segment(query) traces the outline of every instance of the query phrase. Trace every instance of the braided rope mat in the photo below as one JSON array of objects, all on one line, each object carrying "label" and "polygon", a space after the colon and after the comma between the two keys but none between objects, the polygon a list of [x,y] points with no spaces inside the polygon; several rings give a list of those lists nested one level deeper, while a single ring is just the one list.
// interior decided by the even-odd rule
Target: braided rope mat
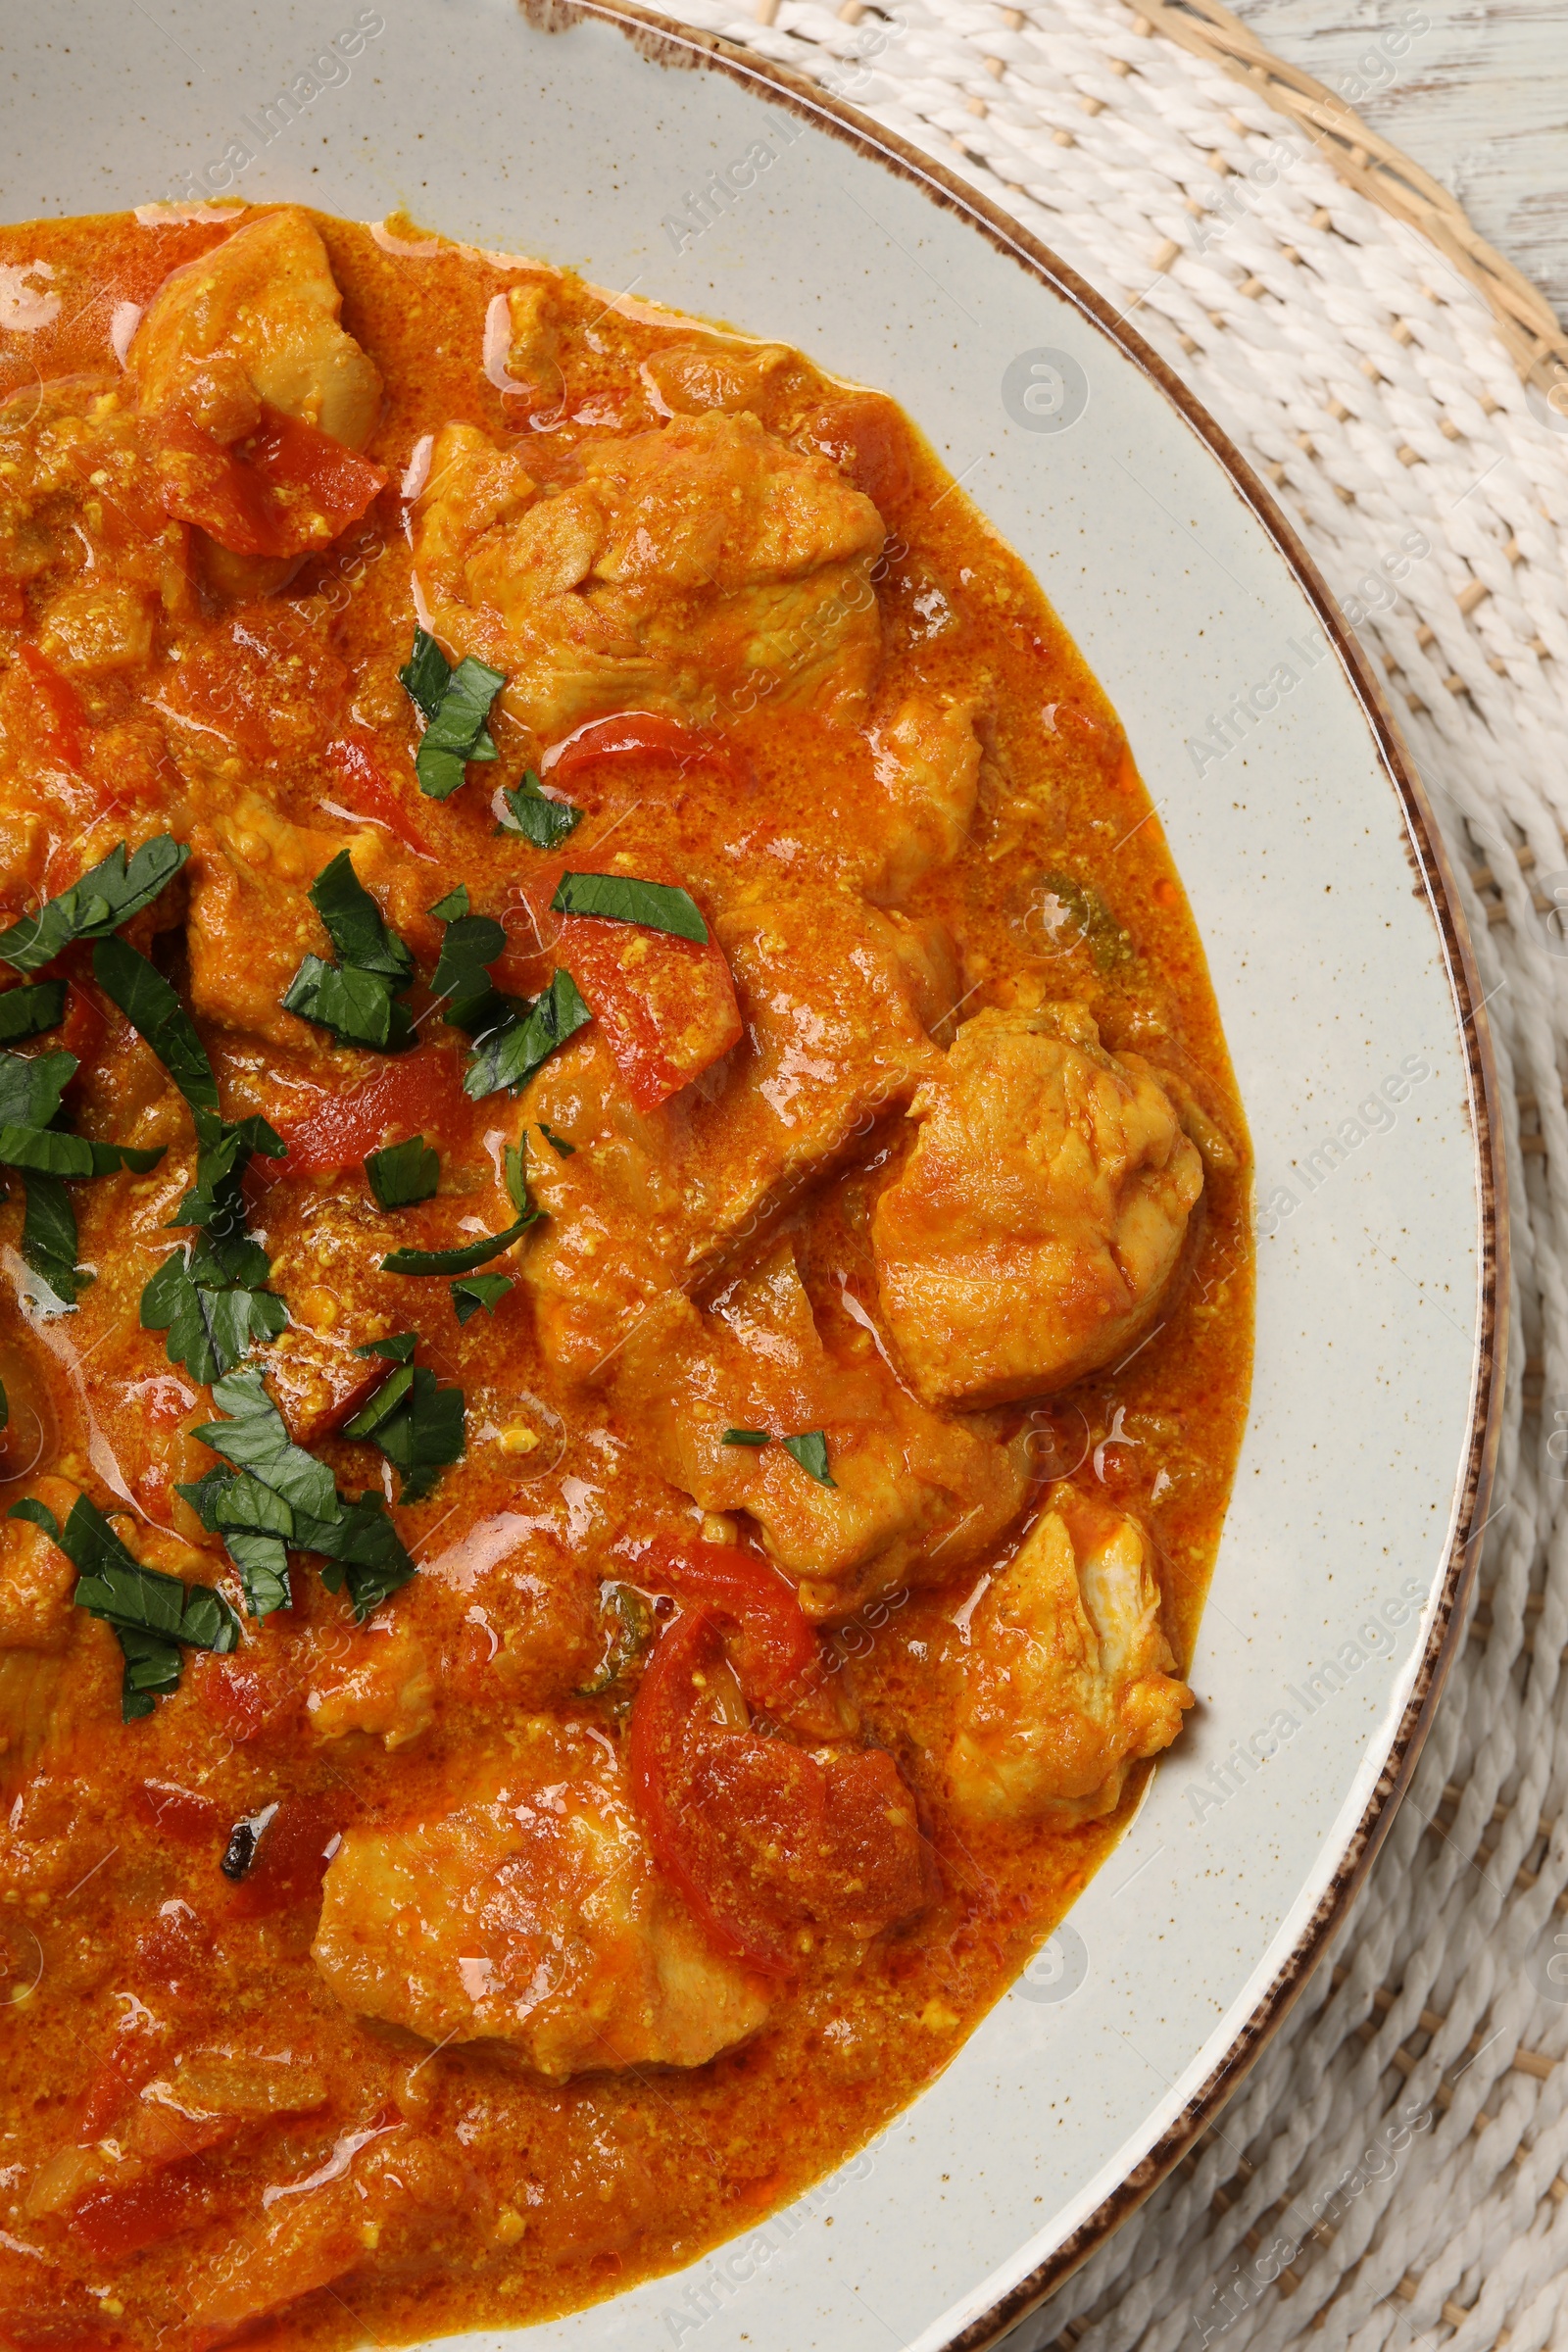
[{"label": "braided rope mat", "polygon": [[1568,941],[1557,906],[1568,907],[1568,345],[1543,300],[1478,239],[1456,206],[1306,78],[1275,61],[1213,0],[1043,0],[1005,10],[988,0],[845,0],[838,16],[810,0],[676,0],[669,12],[786,65],[852,102],[1001,203],[1135,318],[1275,487],[1379,667],[1453,850],[1490,1004],[1510,1133],[1515,1309],[1498,1484],[1471,1631],[1403,1809],[1327,1961],[1235,2100],[1148,2205],[1008,2340],[1007,2352],[1172,2352],[1184,2342],[1270,2352],[1298,2340],[1370,2352],[1415,2343],[1468,2352],[1568,2345]]}]

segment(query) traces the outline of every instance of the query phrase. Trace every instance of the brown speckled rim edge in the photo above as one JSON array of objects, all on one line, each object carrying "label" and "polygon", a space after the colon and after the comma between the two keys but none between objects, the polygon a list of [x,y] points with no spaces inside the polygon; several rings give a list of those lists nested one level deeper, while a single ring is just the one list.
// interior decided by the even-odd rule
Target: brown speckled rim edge
[{"label": "brown speckled rim edge", "polygon": [[517,0],[523,15],[540,31],[562,31],[586,19],[618,28],[649,61],[673,70],[715,70],[771,104],[782,106],[921,190],[933,203],[968,221],[991,245],[1079,312],[1153,382],[1219,462],[1236,492],[1267,531],[1310,602],[1359,701],[1401,808],[1446,961],[1468,1076],[1481,1241],[1480,1306],[1471,1418],[1459,1498],[1442,1588],[1414,1687],[1373,1792],[1309,1924],[1225,2056],[1183,2112],[1119,2185],[1048,2258],[945,2346],[942,2352],[983,2352],[1045,2299],[1147,2198],[1219,2114],[1291,2009],[1366,1876],[1411,1780],[1460,1640],[1464,1601],[1476,1571],[1500,1435],[1508,1295],[1507,1181],[1496,1112],[1496,1079],[1485,1005],[1447,858],[1422,786],[1364,655],[1307,552],[1273,499],[1220,426],[1139,333],[1062,261],[997,207],[924,155],[801,76],[714,37],[620,0]]}]

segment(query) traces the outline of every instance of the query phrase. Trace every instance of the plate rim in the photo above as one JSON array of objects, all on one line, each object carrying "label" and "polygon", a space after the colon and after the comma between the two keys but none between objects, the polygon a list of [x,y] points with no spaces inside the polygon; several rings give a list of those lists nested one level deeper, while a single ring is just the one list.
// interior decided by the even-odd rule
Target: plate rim
[{"label": "plate rim", "polygon": [[1202,441],[1275,546],[1307,598],[1354,694],[1400,809],[1443,950],[1467,1076],[1480,1246],[1478,1320],[1463,1471],[1437,1601],[1411,1690],[1372,1793],[1344,1844],[1334,1875],[1268,1988],[1181,2116],[1056,2249],[943,2346],[941,2352],[986,2352],[1070,2277],[1154,2190],[1227,2104],[1294,2006],[1358,1891],[1408,1789],[1462,1637],[1465,1606],[1477,1570],[1502,1427],[1510,1301],[1508,1196],[1495,1066],[1486,1004],[1449,858],[1417,769],[1366,658],[1312,558],[1279,505],[1218,421],[1131,323],[1051,248],[941,164],[794,70],[628,0],[514,0],[531,28],[550,35],[591,21],[618,30],[647,61],[671,71],[714,71],[836,138],[968,223],[1005,258],[1069,305],[1152,381]]}]

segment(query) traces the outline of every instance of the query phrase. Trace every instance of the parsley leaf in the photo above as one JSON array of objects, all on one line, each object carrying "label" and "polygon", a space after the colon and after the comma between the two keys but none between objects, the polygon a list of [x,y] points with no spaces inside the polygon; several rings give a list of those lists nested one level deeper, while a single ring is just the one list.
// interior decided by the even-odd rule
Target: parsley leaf
[{"label": "parsley leaf", "polygon": [[383,975],[400,986],[409,986],[415,975],[414,959],[405,942],[387,926],[376,901],[358,879],[348,850],[343,850],[320,871],[308,893],[343,964]]},{"label": "parsley leaf", "polygon": [[496,989],[486,967],[504,953],[508,943],[505,929],[496,918],[470,913],[466,888],[461,885],[429,910],[446,925],[440,956],[430,983],[433,995],[445,1003],[444,1021],[472,1035],[505,1020],[514,1008],[514,1002]]},{"label": "parsley leaf", "polygon": [[422,629],[416,630],[410,662],[398,672],[401,681],[427,722],[415,763],[421,793],[444,801],[464,783],[468,761],[493,761],[498,756],[486,723],[491,703],[507,677],[470,656],[454,668],[435,639]]},{"label": "parsley leaf", "polygon": [[7,1126],[0,1128],[0,1163],[58,1178],[83,1178],[110,1174],[122,1167],[143,1173],[158,1163],[166,1147],[142,1148],[117,1145],[86,1138],[58,1129]]},{"label": "parsley leaf", "polygon": [[450,1289],[454,1309],[460,1326],[464,1325],[482,1307],[492,1315],[501,1298],[514,1287],[514,1277],[476,1273],[451,1282]]},{"label": "parsley leaf", "polygon": [[153,901],[190,858],[189,847],[166,835],[147,841],[128,860],[123,841],[65,892],[0,933],[0,958],[24,973],[38,970],[75,940],[105,938]]},{"label": "parsley leaf", "polygon": [[502,821],[503,830],[518,832],[539,849],[551,850],[571,834],[582,819],[583,809],[545,793],[534,770],[527,770],[515,790],[504,790],[502,796],[508,814]]},{"label": "parsley leaf", "polygon": [[514,1207],[522,1214],[530,1209],[526,1173],[525,1139],[517,1144],[506,1146],[503,1162],[504,1178],[508,1196]]},{"label": "parsley leaf", "polygon": [[404,1052],[413,1042],[413,1026],[405,1007],[396,1001],[412,983],[416,965],[406,943],[388,927],[376,903],[356,876],[348,851],[343,851],[318,874],[309,894],[341,959],[336,966],[307,953],[281,1001],[282,1007],[330,1030],[340,1043],[392,1052]]},{"label": "parsley leaf", "polygon": [[414,1042],[412,1024],[405,1007],[395,1000],[393,986],[384,975],[350,966],[336,967],[308,953],[280,1002],[283,1008],[331,1032],[339,1044],[389,1052],[405,1052]]},{"label": "parsley leaf", "polygon": [[194,1117],[199,1147],[195,1186],[183,1196],[170,1223],[172,1227],[195,1226],[207,1229],[220,1247],[230,1237],[244,1232],[245,1213],[241,1180],[252,1156],[258,1152],[274,1158],[286,1156],[287,1148],[264,1116],[255,1113],[233,1124],[200,1111]]},{"label": "parsley leaf", "polygon": [[542,1212],[529,1208],[514,1223],[500,1233],[484,1236],[469,1245],[435,1250],[402,1248],[388,1254],[381,1262],[381,1269],[400,1274],[424,1277],[465,1275],[512,1248],[532,1223],[537,1221]]},{"label": "parsley leaf", "polygon": [[25,1056],[8,1053],[0,1054],[0,1126],[46,1128],[59,1113],[64,1089],[78,1068],[76,1057],[64,1052]]},{"label": "parsley leaf", "polygon": [[396,1534],[382,1496],[367,1491],[352,1502],[340,1496],[338,1516],[330,1525],[313,1530],[308,1547],[321,1553],[329,1564],[321,1570],[322,1582],[333,1592],[346,1587],[358,1622],[363,1623],[379,1605],[416,1574],[416,1567]]},{"label": "parsley leaf", "polygon": [[557,1048],[592,1017],[569,972],[563,968],[555,972],[548,988],[526,1011],[520,1009],[479,1042],[465,1076],[464,1089],[470,1100],[478,1101],[497,1091],[519,1088]]},{"label": "parsley leaf", "polygon": [[7,1044],[50,1030],[64,1019],[67,985],[61,978],[12,987],[0,995],[0,1043]]},{"label": "parsley leaf", "polygon": [[[139,1309],[141,1328],[166,1332],[166,1349],[170,1362],[184,1365],[192,1378],[205,1385],[231,1371],[257,1345],[276,1339],[287,1326],[287,1311],[281,1298],[266,1288],[231,1282],[210,1249],[200,1246],[188,1252],[178,1248],[168,1255],[144,1288]],[[245,1246],[257,1253],[264,1283],[269,1263],[259,1246],[249,1241]]]},{"label": "parsley leaf", "polygon": [[764,1430],[742,1428],[729,1428],[724,1431],[721,1443],[727,1446],[739,1446],[751,1447],[764,1447],[770,1441],[770,1433]]},{"label": "parsley leaf", "polygon": [[180,1681],[182,1647],[228,1653],[238,1644],[239,1621],[227,1602],[213,1588],[183,1585],[180,1580],[145,1566],[131,1554],[113,1527],[86,1495],[78,1494],[63,1529],[49,1529],[79,1573],[73,1602],[114,1627],[124,1660],[122,1696],[122,1720],[129,1721],[152,1713],[155,1692],[172,1690]]},{"label": "parsley leaf", "polygon": [[266,1391],[260,1371],[252,1368],[234,1371],[213,1384],[214,1402],[229,1419],[198,1427],[192,1434],[236,1467],[252,1472],[294,1509],[318,1520],[334,1517],[336,1500],[330,1469],[290,1441],[281,1414]]},{"label": "parsley leaf", "polygon": [[354,1354],[362,1358],[373,1355],[393,1362],[406,1363],[412,1358],[417,1344],[417,1334],[407,1332],[387,1336],[365,1343],[355,1348]]},{"label": "parsley leaf", "polygon": [[415,1204],[433,1197],[438,1187],[440,1161],[436,1151],[425,1144],[422,1135],[417,1135],[401,1144],[374,1151],[365,1157],[365,1172],[374,1199],[383,1211]]},{"label": "parsley leaf", "polygon": [[815,1482],[827,1488],[836,1488],[837,1482],[830,1476],[828,1451],[824,1432],[815,1431],[785,1438],[781,1441],[785,1449]]},{"label": "parsley leaf", "polygon": [[113,936],[95,945],[92,960],[94,978],[151,1048],[192,1107],[216,1114],[220,1107],[218,1088],[211,1061],[190,1017],[175,991],[150,961],[122,940]]},{"label": "parsley leaf", "polygon": [[564,1158],[575,1155],[577,1147],[568,1141],[557,1135],[546,1122],[539,1122],[540,1131],[557,1155]]},{"label": "parsley leaf", "polygon": [[577,1696],[598,1696],[622,1681],[628,1668],[646,1651],[654,1637],[656,1621],[651,1601],[636,1587],[610,1581],[601,1587],[601,1617],[605,1627],[606,1642],[600,1665],[587,1683],[577,1687]]},{"label": "parsley leaf", "polygon": [[441,1469],[462,1459],[466,1442],[466,1402],[460,1387],[439,1388],[435,1374],[424,1367],[405,1364],[396,1369],[361,1411],[343,1427],[346,1439],[372,1441],[403,1475],[399,1502],[413,1502],[427,1494]]},{"label": "parsley leaf", "polygon": [[638,924],[705,946],[710,934],[695,902],[684,889],[618,874],[576,873],[564,872],[550,903],[553,911]]},{"label": "parsley leaf", "polygon": [[25,1178],[25,1204],[21,1251],[26,1264],[45,1282],[63,1309],[74,1308],[80,1292],[96,1277],[77,1268],[78,1232],[74,1209],[61,1178],[33,1171]]}]

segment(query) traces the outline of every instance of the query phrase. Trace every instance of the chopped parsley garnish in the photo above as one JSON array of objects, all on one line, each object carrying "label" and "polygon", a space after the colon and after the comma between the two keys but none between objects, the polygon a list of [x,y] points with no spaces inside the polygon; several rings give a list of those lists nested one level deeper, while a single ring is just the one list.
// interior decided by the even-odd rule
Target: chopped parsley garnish
[{"label": "chopped parsley garnish", "polygon": [[268,1288],[271,1268],[266,1250],[247,1233],[242,1182],[245,1169],[256,1151],[276,1157],[286,1149],[267,1120],[257,1114],[232,1125],[200,1108],[195,1114],[198,1143],[197,1182],[181,1199],[171,1225],[197,1228],[196,1242],[168,1255],[143,1290],[139,1308],[142,1328],[165,1331],[168,1357],[205,1385],[232,1371],[255,1346],[277,1338],[288,1324],[284,1302]]},{"label": "chopped parsley garnish", "polygon": [[611,1581],[601,1588],[601,1610],[606,1636],[605,1649],[599,1666],[589,1681],[576,1690],[579,1696],[598,1696],[623,1681],[628,1668],[647,1650],[655,1632],[655,1614],[648,1597],[635,1587]]},{"label": "chopped parsley garnish", "polygon": [[97,943],[92,957],[93,977],[154,1052],[192,1108],[217,1114],[220,1107],[218,1088],[211,1061],[190,1017],[175,991],[148,959],[117,936]]},{"label": "chopped parsley garnish", "polygon": [[187,1588],[180,1580],[143,1565],[132,1555],[110,1523],[85,1494],[78,1494],[63,1528],[45,1504],[28,1497],[12,1506],[10,1516],[27,1519],[43,1528],[79,1571],[73,1602],[113,1627],[124,1660],[122,1692],[122,1721],[149,1716],[157,1693],[174,1690],[180,1679],[183,1647],[224,1653],[236,1647],[240,1624],[229,1604],[213,1589],[198,1585]]},{"label": "chopped parsley garnish", "polygon": [[63,978],[13,987],[0,994],[0,1044],[8,1044],[48,1031],[64,1020],[67,985]]},{"label": "chopped parsley garnish", "polygon": [[574,1156],[577,1147],[555,1133],[546,1122],[540,1121],[539,1125],[540,1131],[549,1145],[558,1155],[563,1158]]},{"label": "chopped parsley garnish", "polygon": [[21,1251],[27,1266],[42,1279],[63,1308],[74,1307],[80,1292],[96,1278],[77,1267],[78,1232],[74,1209],[64,1183],[59,1178],[33,1173],[25,1179],[25,1203]]},{"label": "chopped parsley garnish", "polygon": [[566,1039],[593,1017],[568,971],[558,968],[545,992],[529,1006],[520,1006],[495,1029],[478,1039],[464,1081],[465,1093],[476,1102],[504,1089],[517,1090]]},{"label": "chopped parsley garnish", "polygon": [[784,1438],[781,1442],[785,1449],[815,1482],[827,1488],[836,1488],[837,1483],[830,1474],[828,1450],[824,1433],[819,1430]]},{"label": "chopped parsley garnish", "polygon": [[383,1270],[405,1275],[425,1277],[466,1275],[510,1249],[543,1213],[531,1207],[502,1232],[482,1237],[468,1245],[434,1250],[404,1248],[390,1253],[380,1261]]},{"label": "chopped parsley garnish", "polygon": [[77,1270],[78,1233],[74,1209],[62,1180],[101,1176],[123,1167],[145,1172],[163,1156],[163,1147],[144,1149],[99,1142],[73,1134],[62,1123],[62,1096],[78,1065],[74,1054],[55,1053],[26,1056],[0,1051],[0,1162],[24,1172],[26,1199],[21,1249],[25,1262],[44,1281],[62,1308],[74,1307],[81,1290],[93,1278]]},{"label": "chopped parsley garnish", "polygon": [[0,958],[24,974],[41,968],[74,941],[106,939],[122,923],[153,902],[189,858],[189,847],[165,834],[146,842],[128,860],[123,841],[69,889],[0,933]]},{"label": "chopped parsley garnish", "polygon": [[1040,905],[1042,928],[1046,931],[1052,951],[1061,953],[1086,944],[1097,970],[1104,975],[1133,958],[1135,953],[1131,937],[1116,919],[1099,889],[1063,871],[1053,871],[1042,877]]},{"label": "chopped parsley garnish", "polygon": [[177,1488],[210,1532],[220,1533],[238,1568],[252,1613],[263,1616],[290,1599],[286,1553],[292,1548],[323,1557],[322,1582],[333,1592],[346,1588],[360,1622],[416,1572],[376,1494],[350,1499],[336,1490],[330,1469],[293,1442],[257,1370],[245,1368],[213,1384],[214,1401],[228,1419],[200,1427],[194,1434],[232,1466]]},{"label": "chopped parsley garnish", "polygon": [[435,1374],[423,1366],[401,1364],[344,1428],[345,1438],[373,1442],[402,1474],[399,1501],[406,1504],[422,1498],[433,1486],[440,1470],[462,1459],[466,1443],[466,1404],[463,1391],[456,1387],[439,1388]]},{"label": "chopped parsley garnish", "polygon": [[404,1052],[414,1041],[413,1025],[400,998],[415,979],[414,959],[405,943],[386,924],[374,900],[356,876],[348,851],[340,852],[318,876],[309,893],[341,960],[332,965],[312,954],[307,954],[281,1001],[283,1008],[329,1030],[341,1044],[391,1052]]},{"label": "chopped parsley garnish", "polygon": [[374,1339],[356,1347],[353,1352],[361,1358],[374,1356],[397,1363],[407,1363],[412,1359],[417,1344],[417,1335],[411,1331]]},{"label": "chopped parsley garnish", "polygon": [[436,1150],[426,1145],[421,1134],[397,1145],[374,1151],[366,1156],[365,1171],[373,1197],[383,1211],[416,1204],[433,1197],[438,1189],[440,1161]]},{"label": "chopped parsley garnish", "polygon": [[741,1428],[729,1428],[724,1431],[721,1442],[725,1445],[758,1447],[765,1446],[770,1441],[770,1433],[764,1430]]},{"label": "chopped parsley garnish", "polygon": [[492,1316],[498,1303],[514,1286],[514,1278],[502,1275],[474,1273],[451,1282],[450,1289],[455,1314],[461,1327],[482,1308]]},{"label": "chopped parsley garnish", "polygon": [[503,790],[502,798],[508,813],[502,820],[503,830],[518,832],[541,850],[553,849],[569,836],[583,818],[583,810],[568,802],[560,801],[543,791],[538,775],[529,768],[515,789]]},{"label": "chopped parsley garnish", "polygon": [[432,994],[444,1004],[443,1021],[471,1035],[494,1028],[517,1009],[516,1002],[496,989],[486,967],[507,950],[507,933],[497,918],[471,913],[466,887],[461,884],[428,910],[445,925],[443,945],[431,982]]},{"label": "chopped parsley garnish", "polygon": [[637,924],[703,945],[708,944],[710,933],[700,910],[685,889],[619,874],[578,873],[564,872],[550,903],[553,911]]},{"label": "chopped parsley garnish", "polygon": [[507,676],[469,656],[454,668],[433,637],[416,627],[410,661],[399,672],[400,680],[427,721],[415,760],[419,789],[428,797],[444,800],[463,785],[469,761],[493,761],[499,757],[486,722],[494,697],[506,683]]}]

